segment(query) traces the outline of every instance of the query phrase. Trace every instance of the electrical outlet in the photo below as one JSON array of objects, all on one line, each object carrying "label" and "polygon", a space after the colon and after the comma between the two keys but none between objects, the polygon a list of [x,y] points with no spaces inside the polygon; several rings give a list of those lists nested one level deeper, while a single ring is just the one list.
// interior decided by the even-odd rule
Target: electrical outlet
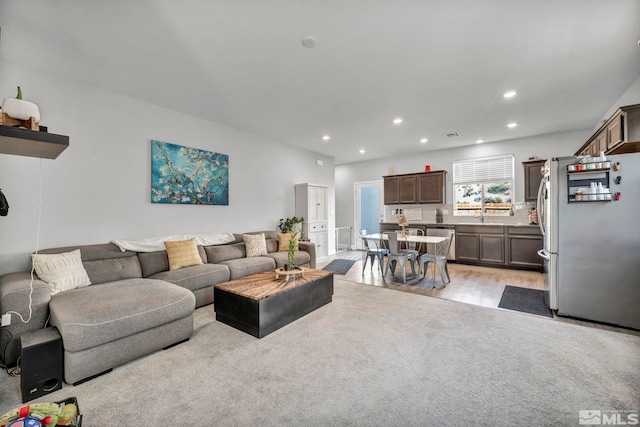
[{"label": "electrical outlet", "polygon": [[11,323],[11,314],[9,313],[7,313],[2,315],[1,325],[2,327],[9,326]]},{"label": "electrical outlet", "polygon": [[446,209],[443,209],[442,212],[445,216],[446,215],[450,212]]}]

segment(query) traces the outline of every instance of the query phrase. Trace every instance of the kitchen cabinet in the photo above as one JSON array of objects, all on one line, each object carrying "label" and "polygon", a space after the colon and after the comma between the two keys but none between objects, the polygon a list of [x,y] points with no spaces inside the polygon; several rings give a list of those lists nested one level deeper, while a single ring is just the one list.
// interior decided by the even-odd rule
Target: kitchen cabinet
[{"label": "kitchen cabinet", "polygon": [[538,255],[538,251],[543,248],[543,239],[538,226],[528,226],[518,227],[508,226],[506,227],[507,262],[509,267],[514,268],[520,268],[538,270],[542,270],[543,266],[542,258]]},{"label": "kitchen cabinet", "polygon": [[618,145],[624,140],[623,129],[623,120],[624,118],[621,112],[614,115],[610,120],[606,127],[606,131],[603,132],[606,139],[606,144],[607,150],[611,149]]},{"label": "kitchen cabinet", "polygon": [[427,204],[436,203],[441,204],[445,203],[445,177],[446,171],[436,171],[432,172],[387,176],[384,176],[384,205],[401,204]]},{"label": "kitchen cabinet", "polygon": [[621,107],[606,121],[602,125],[574,154],[584,156],[597,156],[602,150],[607,154],[620,154],[636,152],[640,152],[640,104]]},{"label": "kitchen cabinet", "polygon": [[[456,232],[455,237],[455,259],[456,263],[515,269],[541,271],[542,267],[542,259],[538,255],[538,250],[542,249],[543,239],[538,226],[526,225],[502,225],[477,223],[479,224],[459,224],[455,225]],[[380,231],[387,231],[399,230],[399,226],[394,223],[380,223]],[[428,234],[429,226],[440,226],[444,224],[411,224],[410,228],[420,228]]]},{"label": "kitchen cabinet", "polygon": [[308,239],[316,245],[316,258],[326,258],[328,255],[328,237],[327,224],[325,223],[308,224]]},{"label": "kitchen cabinet", "polygon": [[456,227],[456,262],[469,263],[484,265],[502,265],[506,264],[505,249],[504,227],[500,225],[460,225]]},{"label": "kitchen cabinet", "polygon": [[417,195],[418,200],[417,203],[422,204],[443,204],[446,202],[445,189],[445,177],[446,171],[436,171],[438,172],[422,173],[417,175],[418,186]]},{"label": "kitchen cabinet", "polygon": [[50,159],[56,159],[69,145],[69,136],[52,134],[47,132],[24,129],[16,127],[4,126],[0,125],[0,154],[9,154]]},{"label": "kitchen cabinet", "polygon": [[305,183],[305,184],[295,184],[295,216],[305,218],[302,227],[302,237],[310,240],[316,244],[316,254],[317,258],[324,258],[328,256],[328,188],[325,186]]},{"label": "kitchen cabinet", "polygon": [[542,260],[538,255],[538,250],[542,249],[542,236],[538,226],[507,226],[488,224],[480,224],[476,225],[456,225],[456,259],[457,263],[507,268],[533,270],[540,270],[542,266]]},{"label": "kitchen cabinet", "polygon": [[401,176],[399,185],[400,189],[400,195],[399,200],[401,204],[411,204],[416,203],[416,191],[417,187],[416,185],[417,179],[415,175],[411,176]]},{"label": "kitchen cabinet", "polygon": [[545,164],[545,160],[534,160],[523,162],[524,172],[524,202],[533,201],[534,203],[537,199],[539,186],[543,176],[542,172],[542,168]]},{"label": "kitchen cabinet", "polygon": [[383,178],[384,182],[384,205],[399,204],[400,202],[400,176],[388,176]]},{"label": "kitchen cabinet", "polygon": [[608,136],[606,132],[601,132],[600,134],[596,135],[595,142],[593,145],[595,149],[596,153],[593,153],[592,156],[594,156],[599,155],[600,151],[604,151],[606,152],[608,148],[607,145],[608,138],[606,137]]},{"label": "kitchen cabinet", "polygon": [[[467,262],[476,263],[480,261],[479,236],[477,233],[470,233],[459,231],[461,232],[456,231],[456,262],[460,263]],[[457,227],[458,230],[461,227]]]},{"label": "kitchen cabinet", "polygon": [[295,187],[296,216],[305,218],[305,222],[311,223],[324,222],[328,222],[328,208],[327,204],[328,196],[328,188],[324,186],[309,184],[297,184]]}]

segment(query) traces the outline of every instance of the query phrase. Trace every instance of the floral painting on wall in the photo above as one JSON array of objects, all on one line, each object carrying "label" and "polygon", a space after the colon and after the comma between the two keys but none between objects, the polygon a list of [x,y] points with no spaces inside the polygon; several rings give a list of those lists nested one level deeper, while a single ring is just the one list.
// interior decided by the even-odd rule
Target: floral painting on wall
[{"label": "floral painting on wall", "polygon": [[229,179],[228,171],[229,155],[152,140],[151,160],[152,164],[151,195],[151,203],[190,204],[219,205],[228,205],[228,193]]}]

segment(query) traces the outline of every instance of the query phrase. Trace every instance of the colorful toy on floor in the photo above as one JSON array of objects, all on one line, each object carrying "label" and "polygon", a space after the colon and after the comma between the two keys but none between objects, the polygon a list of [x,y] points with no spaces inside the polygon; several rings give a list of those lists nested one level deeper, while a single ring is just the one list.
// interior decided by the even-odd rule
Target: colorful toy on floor
[{"label": "colorful toy on floor", "polygon": [[14,409],[6,413],[0,417],[0,427],[53,427],[57,425],[69,425],[75,418],[78,414],[78,407],[73,403],[67,403],[63,405],[56,403],[35,403],[33,404]]}]

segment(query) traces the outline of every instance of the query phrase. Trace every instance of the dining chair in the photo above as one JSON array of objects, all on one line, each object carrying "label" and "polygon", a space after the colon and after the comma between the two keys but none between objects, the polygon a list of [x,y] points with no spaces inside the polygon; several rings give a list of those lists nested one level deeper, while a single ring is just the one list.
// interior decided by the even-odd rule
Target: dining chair
[{"label": "dining chair", "polygon": [[447,264],[447,258],[451,245],[452,240],[455,234],[455,230],[451,230],[444,241],[437,246],[437,250],[434,254],[426,253],[420,256],[418,264],[419,270],[423,271],[423,279],[426,277],[428,269],[429,263],[434,263],[433,272],[433,287],[435,287],[435,279],[436,267],[439,269],[442,282],[444,288],[450,281]]},{"label": "dining chair", "polygon": [[[407,241],[405,246],[406,250],[417,252],[416,253],[418,257],[422,249],[422,242],[409,242]],[[423,229],[417,228],[405,228],[405,236],[424,236],[425,234]]]},{"label": "dining chair", "polygon": [[389,255],[389,250],[385,248],[381,245],[381,239],[377,238],[373,238],[367,237],[361,233],[361,237],[364,245],[364,255],[362,273],[363,275],[365,270],[366,264],[368,259],[370,259],[370,266],[372,271],[374,262],[377,259],[379,263],[379,267],[382,274],[383,272],[384,258]]},{"label": "dining chair", "polygon": [[398,250],[398,234],[395,232],[386,232],[382,235],[386,235],[386,240],[383,236],[382,242],[387,245],[386,248],[389,252],[383,275],[383,279],[387,275],[389,268],[394,275],[396,266],[398,263],[401,268],[403,280],[403,283],[406,283],[406,263],[409,262],[414,277],[416,277],[415,266],[418,258],[414,252]]}]

